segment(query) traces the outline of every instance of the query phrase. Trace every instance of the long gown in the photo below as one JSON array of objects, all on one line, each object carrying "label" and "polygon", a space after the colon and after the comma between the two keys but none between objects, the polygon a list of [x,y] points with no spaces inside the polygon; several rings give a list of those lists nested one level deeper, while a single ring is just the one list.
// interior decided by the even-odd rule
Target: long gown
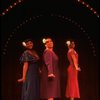
[{"label": "long gown", "polygon": [[77,60],[77,64],[78,62],[78,55],[74,49],[73,50],[69,50],[67,54],[68,59],[70,63],[67,70],[68,74],[67,83],[66,92],[65,96],[68,98],[69,97],[80,98],[79,88],[78,79],[78,71],[76,70],[74,65],[73,62],[71,55],[75,55],[75,56]]},{"label": "long gown", "polygon": [[[59,75],[58,62],[58,58],[56,54],[52,51],[48,50],[45,50],[43,54],[43,61],[44,61],[42,69],[41,78],[40,77],[41,81],[41,86],[40,84],[41,88],[40,95],[41,99],[55,98],[59,98],[60,96],[60,82]],[[55,78],[50,79],[48,78],[48,74],[52,74],[52,72],[55,76]]]},{"label": "long gown", "polygon": [[34,56],[33,56],[26,51],[25,51],[22,55],[20,59],[20,60],[23,64],[25,61],[28,61],[29,65],[28,63],[28,70],[26,75],[26,79],[24,83],[23,82],[22,92],[22,96],[21,100],[40,100],[40,91],[39,76],[39,71],[38,62],[38,58]]}]

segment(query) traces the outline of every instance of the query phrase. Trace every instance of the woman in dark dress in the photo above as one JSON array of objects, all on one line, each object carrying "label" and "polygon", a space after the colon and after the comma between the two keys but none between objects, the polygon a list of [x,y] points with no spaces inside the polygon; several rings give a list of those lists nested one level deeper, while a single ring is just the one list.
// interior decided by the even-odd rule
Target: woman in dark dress
[{"label": "woman in dark dress", "polygon": [[53,42],[51,38],[46,38],[48,39],[44,39],[43,42],[45,45],[46,49],[44,50],[43,57],[43,66],[41,72],[41,83],[40,81],[41,85],[40,85],[41,87],[40,95],[41,99],[55,100],[53,99],[55,98],[59,98],[60,96],[60,81],[59,76],[58,61],[58,57],[53,50]]},{"label": "woman in dark dress", "polygon": [[23,82],[22,93],[22,99],[20,100],[40,100],[40,90],[39,86],[40,88],[39,84],[40,86],[39,81],[39,68],[38,63],[39,57],[35,51],[33,49],[33,45],[34,45],[32,40],[30,39],[28,39],[23,42],[22,43],[23,45],[26,49],[22,55],[20,59],[20,60],[23,65],[23,74],[21,79],[18,79],[18,82]]},{"label": "woman in dark dress", "polygon": [[68,98],[70,98],[70,100],[74,100],[74,98],[80,98],[79,86],[78,81],[78,71],[80,71],[81,70],[79,66],[78,65],[78,53],[74,50],[75,46],[75,45],[74,41],[67,41],[68,50],[67,55],[68,59],[70,63],[67,70],[68,74],[67,83],[66,90],[66,94],[64,95]]}]

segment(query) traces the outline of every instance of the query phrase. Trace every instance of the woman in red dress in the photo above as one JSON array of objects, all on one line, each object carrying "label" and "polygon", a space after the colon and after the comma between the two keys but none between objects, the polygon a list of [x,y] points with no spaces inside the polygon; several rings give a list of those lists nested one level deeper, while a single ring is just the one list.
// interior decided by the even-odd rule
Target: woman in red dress
[{"label": "woman in red dress", "polygon": [[80,98],[79,88],[78,81],[78,71],[80,71],[80,67],[78,67],[78,55],[76,51],[74,50],[75,44],[73,41],[67,41],[66,44],[67,42],[68,49],[67,56],[70,64],[69,65],[67,70],[68,74],[67,83],[66,92],[65,96],[68,98],[70,98],[70,100],[74,100],[74,98]]}]

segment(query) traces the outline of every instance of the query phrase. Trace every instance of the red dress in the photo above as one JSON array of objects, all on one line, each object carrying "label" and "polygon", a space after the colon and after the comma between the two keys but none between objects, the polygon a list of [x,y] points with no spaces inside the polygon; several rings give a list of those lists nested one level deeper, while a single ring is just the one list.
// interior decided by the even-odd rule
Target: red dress
[{"label": "red dress", "polygon": [[67,70],[68,74],[67,82],[66,93],[65,95],[68,99],[68,97],[79,98],[80,98],[79,88],[78,81],[78,71],[76,70],[74,65],[73,62],[71,55],[75,55],[77,62],[78,64],[78,55],[74,49],[72,49],[68,51],[67,56],[70,63]]}]

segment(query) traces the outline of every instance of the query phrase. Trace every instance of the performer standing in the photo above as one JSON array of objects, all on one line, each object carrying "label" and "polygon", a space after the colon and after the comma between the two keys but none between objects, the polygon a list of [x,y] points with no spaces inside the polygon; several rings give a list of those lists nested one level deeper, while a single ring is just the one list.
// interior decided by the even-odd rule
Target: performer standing
[{"label": "performer standing", "polygon": [[68,98],[70,98],[70,100],[74,100],[74,98],[80,98],[79,88],[78,79],[78,71],[80,71],[80,67],[78,67],[78,55],[76,51],[74,50],[75,46],[75,45],[74,41],[67,41],[67,45],[69,50],[68,49],[67,55],[69,62],[70,63],[67,70],[68,71],[68,75],[67,82],[66,92],[65,96]]},{"label": "performer standing", "polygon": [[45,38],[47,39],[43,39],[43,43],[45,44],[46,49],[44,50],[43,57],[43,66],[41,72],[41,99],[55,100],[53,99],[55,98],[59,98],[60,96],[60,79],[58,65],[58,57],[53,50],[53,42],[51,38]]},{"label": "performer standing", "polygon": [[40,100],[40,88],[39,84],[40,86],[39,81],[39,68],[38,63],[39,57],[33,48],[34,45],[32,40],[30,39],[28,39],[23,42],[22,43],[23,45],[26,49],[22,55],[20,59],[20,60],[23,65],[23,74],[21,79],[18,79],[18,82],[23,82],[22,93],[22,99],[20,100]]}]

